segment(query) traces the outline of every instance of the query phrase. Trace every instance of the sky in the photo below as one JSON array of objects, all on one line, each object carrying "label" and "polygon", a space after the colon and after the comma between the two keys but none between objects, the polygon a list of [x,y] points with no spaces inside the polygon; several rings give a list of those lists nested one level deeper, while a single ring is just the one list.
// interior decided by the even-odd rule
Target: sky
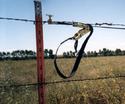
[{"label": "sky", "polygon": [[[49,18],[45,15],[48,14],[52,14],[53,16],[52,20],[59,21],[77,21],[85,23],[102,23],[109,22],[107,23],[125,24],[125,12],[124,14],[125,8],[125,0],[42,0],[42,8],[43,20],[47,20]],[[12,21],[0,20],[0,51],[11,51],[21,49],[26,49],[35,51],[36,49],[35,25],[33,23],[23,22]],[[88,43],[86,47],[86,51],[98,51],[99,49],[106,48],[113,50],[117,49],[115,48],[121,48],[119,49],[125,50],[125,30],[112,30],[106,29],[94,28],[94,32]],[[35,19],[34,8],[34,4],[33,0],[0,0],[0,17],[9,17],[18,18]],[[71,37],[80,29],[75,27],[70,26],[52,25],[45,24],[43,25],[44,37],[44,48],[56,50],[56,49],[60,43],[61,42],[67,38]],[[66,43],[61,47],[60,52],[63,51],[68,51],[73,50],[74,41],[70,41]],[[83,41],[84,41],[85,37],[84,37],[79,40],[79,48]]]}]

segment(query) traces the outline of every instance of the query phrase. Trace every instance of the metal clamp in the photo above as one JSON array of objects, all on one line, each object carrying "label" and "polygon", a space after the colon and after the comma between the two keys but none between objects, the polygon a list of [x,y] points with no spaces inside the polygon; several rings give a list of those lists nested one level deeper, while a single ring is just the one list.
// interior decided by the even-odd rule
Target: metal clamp
[{"label": "metal clamp", "polygon": [[[84,25],[82,29],[81,29],[76,33],[75,34],[73,37],[76,41],[77,40],[87,33],[90,32],[90,28],[87,24],[85,25]],[[79,28],[79,25],[78,26]]]}]

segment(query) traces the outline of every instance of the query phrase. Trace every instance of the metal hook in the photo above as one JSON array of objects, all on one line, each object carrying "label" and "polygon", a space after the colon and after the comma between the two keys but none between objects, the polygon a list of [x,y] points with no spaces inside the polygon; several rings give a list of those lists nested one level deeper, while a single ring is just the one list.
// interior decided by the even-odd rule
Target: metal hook
[{"label": "metal hook", "polygon": [[48,15],[48,24],[52,24],[52,19],[53,15],[49,14],[46,14],[47,17]]}]

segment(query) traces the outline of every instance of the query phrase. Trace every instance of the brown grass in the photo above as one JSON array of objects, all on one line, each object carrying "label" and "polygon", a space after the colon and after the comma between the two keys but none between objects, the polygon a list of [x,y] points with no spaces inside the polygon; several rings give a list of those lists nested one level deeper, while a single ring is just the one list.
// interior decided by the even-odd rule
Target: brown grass
[{"label": "brown grass", "polygon": [[[46,85],[46,103],[49,104],[125,104],[125,78],[119,78],[117,79],[100,80],[94,81],[75,82],[56,84],[50,85]],[[108,57],[88,58],[82,59],[81,63],[75,76],[70,79],[90,78],[94,78],[106,76],[125,75],[125,56],[119,56],[115,57]],[[36,62],[35,60],[27,60],[23,61],[1,61],[0,64],[0,85],[6,85],[24,83],[33,83],[37,81]],[[38,103],[37,96],[37,88],[35,87],[20,87],[22,88],[11,89],[7,89],[6,91],[0,88],[0,104],[36,104]],[[58,76],[56,72],[53,64],[53,60],[49,59],[48,58],[45,62],[46,77],[46,81],[50,81],[63,80]],[[59,58],[58,63],[60,67],[65,74],[69,74],[71,67],[72,69],[72,64],[74,63],[75,59],[60,59]]]}]

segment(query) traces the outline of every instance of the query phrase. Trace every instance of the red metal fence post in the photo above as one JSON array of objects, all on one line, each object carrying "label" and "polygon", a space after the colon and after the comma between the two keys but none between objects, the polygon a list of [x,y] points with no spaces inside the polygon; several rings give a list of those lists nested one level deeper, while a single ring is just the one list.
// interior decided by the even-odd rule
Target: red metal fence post
[{"label": "red metal fence post", "polygon": [[[44,47],[43,42],[43,32],[42,19],[42,15],[41,4],[41,0],[34,0],[35,8],[35,18],[36,32],[36,40],[37,54],[37,69],[38,79],[38,83],[44,83],[45,81],[45,77],[44,73],[45,75],[44,62],[44,49],[43,45]],[[39,99],[38,97],[39,103],[40,104],[45,104],[45,86],[44,84],[40,84],[38,87],[38,93]]]}]

